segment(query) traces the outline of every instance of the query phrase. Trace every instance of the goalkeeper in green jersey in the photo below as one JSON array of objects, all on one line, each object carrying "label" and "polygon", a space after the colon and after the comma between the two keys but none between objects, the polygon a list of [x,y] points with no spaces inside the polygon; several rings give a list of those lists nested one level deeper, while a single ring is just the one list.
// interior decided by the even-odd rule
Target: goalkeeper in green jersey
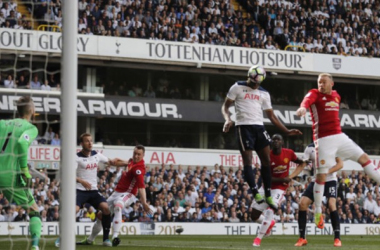
[{"label": "goalkeeper in green jersey", "polygon": [[29,122],[33,116],[35,111],[33,100],[29,97],[20,97],[17,103],[17,110],[20,118],[9,120],[0,120],[0,172],[1,176],[0,181],[0,190],[10,203],[15,203],[27,209],[30,208],[29,216],[30,218],[29,228],[32,239],[32,250],[39,250],[38,246],[41,233],[41,222],[39,210],[29,188],[32,182],[32,177],[29,171],[27,161],[28,152],[31,142],[35,139],[38,134],[37,128]]}]

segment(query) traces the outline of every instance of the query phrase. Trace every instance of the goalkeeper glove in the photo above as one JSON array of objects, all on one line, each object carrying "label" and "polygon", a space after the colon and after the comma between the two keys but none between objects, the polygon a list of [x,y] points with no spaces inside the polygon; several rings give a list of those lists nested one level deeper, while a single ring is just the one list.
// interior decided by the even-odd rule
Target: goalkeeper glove
[{"label": "goalkeeper glove", "polygon": [[23,167],[25,168],[21,168],[21,182],[23,186],[27,187],[31,187],[32,181],[32,177],[30,173],[29,174],[29,170],[28,167]]}]

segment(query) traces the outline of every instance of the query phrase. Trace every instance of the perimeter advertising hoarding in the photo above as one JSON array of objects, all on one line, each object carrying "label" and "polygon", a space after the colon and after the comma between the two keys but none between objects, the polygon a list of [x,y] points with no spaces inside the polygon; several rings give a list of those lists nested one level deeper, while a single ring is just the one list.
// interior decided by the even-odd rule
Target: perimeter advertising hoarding
[{"label": "perimeter advertising hoarding", "polygon": [[[123,224],[120,233],[121,236],[128,235],[174,235],[177,228],[184,228],[182,235],[223,235],[227,236],[250,235],[257,235],[260,225],[256,223],[179,223],[175,222],[171,223],[137,223],[129,222]],[[380,226],[377,224],[341,224],[340,230],[341,236],[350,235],[380,235]],[[28,222],[0,222],[0,235],[15,236],[28,236]],[[294,236],[295,242],[298,237],[298,223],[276,223],[272,230],[272,235],[285,235]],[[333,235],[334,233],[331,224],[326,224],[324,229],[318,229],[314,224],[308,223],[306,227],[307,235]],[[59,235],[59,224],[56,222],[44,222],[42,228],[42,235],[51,236]],[[84,223],[76,223],[75,231],[76,235],[90,235],[94,223]]]}]

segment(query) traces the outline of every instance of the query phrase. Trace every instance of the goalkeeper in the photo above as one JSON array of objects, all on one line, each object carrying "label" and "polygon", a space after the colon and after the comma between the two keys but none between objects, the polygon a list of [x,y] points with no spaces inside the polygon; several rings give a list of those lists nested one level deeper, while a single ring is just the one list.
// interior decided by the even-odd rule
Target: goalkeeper
[{"label": "goalkeeper", "polygon": [[9,120],[0,120],[0,170],[1,174],[0,183],[0,190],[10,203],[15,203],[23,207],[25,210],[30,209],[29,215],[30,219],[29,226],[30,233],[32,240],[32,250],[39,250],[39,241],[41,233],[41,222],[39,210],[29,188],[32,182],[32,177],[29,171],[27,163],[28,150],[31,143],[38,134],[37,128],[29,122],[34,114],[34,105],[33,100],[29,97],[20,97],[16,104],[18,113],[21,118]]}]

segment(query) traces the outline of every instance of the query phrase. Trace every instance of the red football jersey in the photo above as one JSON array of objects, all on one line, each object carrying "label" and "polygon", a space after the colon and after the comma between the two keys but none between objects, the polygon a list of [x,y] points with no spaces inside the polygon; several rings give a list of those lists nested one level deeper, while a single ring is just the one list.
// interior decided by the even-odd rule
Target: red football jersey
[{"label": "red football jersey", "polygon": [[321,93],[316,89],[311,89],[308,93],[304,98],[300,107],[309,108],[313,124],[312,126],[313,130],[313,139],[316,140],[320,138],[328,136],[342,133],[339,116],[339,112],[341,97],[336,91],[332,91],[331,95]]},{"label": "red football jersey", "polygon": [[[293,150],[284,148],[283,147],[280,155],[274,155],[272,149],[270,153],[271,167],[271,171],[272,177],[280,178],[284,178],[288,176],[289,175],[290,161],[295,161],[297,158]],[[283,182],[274,182],[272,181],[271,189],[277,189],[286,190],[288,186],[283,184]]]},{"label": "red football jersey", "polygon": [[136,196],[139,188],[145,188],[144,177],[146,172],[145,169],[145,165],[144,160],[139,161],[141,162],[135,163],[131,160],[127,167],[128,171],[123,172],[121,177],[115,189],[115,191],[120,192],[127,192],[131,193]]}]

